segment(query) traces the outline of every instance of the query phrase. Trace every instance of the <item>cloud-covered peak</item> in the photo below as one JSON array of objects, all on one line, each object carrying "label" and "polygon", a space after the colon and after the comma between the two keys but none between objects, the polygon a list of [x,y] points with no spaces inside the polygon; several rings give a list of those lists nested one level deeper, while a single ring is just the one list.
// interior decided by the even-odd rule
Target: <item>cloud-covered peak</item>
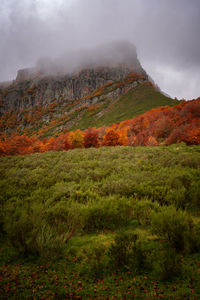
[{"label": "cloud-covered peak", "polygon": [[[109,0],[19,0],[0,0],[0,81],[15,79],[17,70],[32,66],[42,57],[49,57],[59,65],[59,56],[61,65],[70,52],[71,57],[75,56],[78,65],[85,54],[85,61],[90,62],[96,60],[96,56],[87,55],[88,51],[81,49],[91,49],[115,40],[127,40],[136,45],[139,59],[144,68],[159,85],[162,89],[172,96],[180,98],[193,98],[200,95],[200,47],[199,30],[200,0],[194,0]],[[120,58],[120,50],[123,45],[119,45],[118,58]],[[106,54],[101,52],[104,60]],[[112,54],[110,60],[114,59]],[[72,69],[74,63],[72,58]],[[98,52],[99,61],[101,58]],[[64,61],[64,68],[67,66]],[[68,67],[71,67],[68,60]]]},{"label": "cloud-covered peak", "polygon": [[141,74],[145,74],[138,59],[135,45],[128,41],[122,40],[102,44],[88,49],[77,49],[74,51],[66,51],[60,56],[56,58],[46,57],[42,57],[39,59],[34,67],[20,70],[18,71],[17,80],[29,79],[29,78],[40,75],[40,76],[57,75],[67,75],[78,72],[83,69],[87,68],[94,69],[100,67],[108,67],[112,68],[120,66],[127,68],[131,71]]}]

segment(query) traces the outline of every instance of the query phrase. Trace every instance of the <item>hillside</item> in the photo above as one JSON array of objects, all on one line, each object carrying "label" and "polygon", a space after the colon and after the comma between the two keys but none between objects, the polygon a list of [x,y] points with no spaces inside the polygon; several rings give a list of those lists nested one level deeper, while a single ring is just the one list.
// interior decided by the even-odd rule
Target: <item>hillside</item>
[{"label": "hillside", "polygon": [[199,203],[200,191],[200,157],[199,146],[186,146],[182,144],[166,147],[115,147],[95,149],[77,149],[66,152],[50,152],[25,156],[5,157],[0,158],[0,197],[1,201],[0,222],[0,229],[1,294],[8,298],[26,298],[61,299],[102,299],[119,297],[119,299],[198,299],[200,295],[199,267],[200,235],[200,207]]},{"label": "hillside", "polygon": [[[117,122],[128,119],[147,111],[152,108],[167,105],[174,105],[179,102],[170,98],[162,94],[149,80],[148,76],[138,60],[136,51],[134,46],[124,43],[120,43],[108,47],[108,49],[98,50],[100,54],[91,55],[90,59],[85,57],[85,62],[79,63],[71,72],[66,70],[60,70],[61,67],[46,61],[40,63],[37,67],[23,70],[19,70],[15,81],[8,86],[0,85],[0,130],[7,135],[16,134],[24,134],[31,136],[36,134],[42,137],[49,137],[57,134],[65,130],[72,130],[76,128],[85,129],[92,127],[98,127],[110,125]],[[70,60],[62,64],[70,64]]]},{"label": "hillside", "polygon": [[82,117],[71,129],[75,129],[79,128],[83,130],[90,127],[99,127],[111,125],[118,122],[132,118],[145,112],[153,108],[156,108],[162,106],[172,106],[179,103],[177,100],[174,100],[165,96],[161,93],[148,81],[142,82],[135,87],[131,89],[125,94],[109,104],[103,111],[98,109],[90,109],[90,111],[85,113]]},{"label": "hillside", "polygon": [[[97,128],[90,128],[84,131],[79,129],[68,132],[64,131],[57,135],[48,139],[40,137],[46,135],[49,131],[49,127],[40,130],[38,135],[32,136],[12,134],[10,137],[3,135],[0,139],[0,156],[24,154],[30,154],[36,152],[42,152],[54,150],[59,151],[67,150],[77,148],[84,148],[95,147],[124,145],[125,146],[148,146],[167,145],[184,142],[188,145],[196,145],[200,144],[200,97],[199,99],[188,101],[182,101],[177,105],[171,107],[167,106],[158,107],[131,119],[112,124],[111,126],[104,126]],[[87,121],[91,119],[85,119],[88,127],[92,125]],[[146,88],[149,92],[151,85],[147,85]],[[114,119],[116,115],[114,114],[109,116]],[[113,105],[112,109],[113,111],[117,108]],[[80,122],[75,125],[81,127]],[[131,90],[128,94],[131,96]],[[104,119],[103,124],[107,121]],[[123,102],[119,103],[123,106]]]}]

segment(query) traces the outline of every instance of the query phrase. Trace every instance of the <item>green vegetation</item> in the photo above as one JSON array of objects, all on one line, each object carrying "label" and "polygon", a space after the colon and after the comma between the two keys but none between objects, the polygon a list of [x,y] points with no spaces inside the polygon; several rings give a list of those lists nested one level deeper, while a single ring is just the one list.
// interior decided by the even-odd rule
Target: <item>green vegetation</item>
[{"label": "green vegetation", "polygon": [[78,149],[60,152],[48,152],[41,154],[0,158],[0,199],[1,203],[0,218],[0,255],[2,279],[1,286],[3,298],[12,299],[34,298],[39,299],[92,299],[96,298],[101,299],[138,299],[198,299],[200,295],[200,214],[200,146],[189,147],[182,144],[166,147],[109,147],[97,149]]},{"label": "green vegetation", "polygon": [[103,113],[101,117],[98,117],[98,113],[105,107],[102,107],[96,111],[91,114],[88,112],[83,115],[83,116],[76,124],[72,129],[73,130],[79,128],[82,130],[87,128],[97,126],[95,127],[100,127],[106,125],[111,125],[118,122],[133,118],[133,117],[141,114],[151,109],[166,105],[171,106],[175,105],[179,103],[179,101],[169,98],[157,91],[153,86],[149,84],[144,83],[131,90],[121,97],[116,101],[110,104]]}]

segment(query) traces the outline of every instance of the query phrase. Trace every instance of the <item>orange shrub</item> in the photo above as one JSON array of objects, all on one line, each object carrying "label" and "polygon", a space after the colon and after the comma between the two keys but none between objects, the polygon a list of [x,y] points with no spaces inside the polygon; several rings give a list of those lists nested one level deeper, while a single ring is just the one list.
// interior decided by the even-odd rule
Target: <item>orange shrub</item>
[{"label": "orange shrub", "polygon": [[72,149],[73,148],[83,148],[84,146],[84,137],[83,133],[80,129],[76,129],[78,130],[69,133],[68,137],[68,141]]},{"label": "orange shrub", "polygon": [[103,145],[106,146],[114,146],[121,145],[120,140],[120,136],[115,130],[111,128],[111,129],[106,130],[106,134],[103,138]]}]

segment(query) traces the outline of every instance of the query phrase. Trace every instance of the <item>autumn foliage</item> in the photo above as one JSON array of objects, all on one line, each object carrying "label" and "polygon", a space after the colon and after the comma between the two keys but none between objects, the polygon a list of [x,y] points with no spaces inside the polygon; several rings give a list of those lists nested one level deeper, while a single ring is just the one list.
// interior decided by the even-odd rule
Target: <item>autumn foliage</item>
[{"label": "autumn foliage", "polygon": [[84,138],[84,147],[87,148],[94,147],[98,147],[100,144],[98,132],[96,129],[97,128],[89,128],[89,129],[85,131]]},{"label": "autumn foliage", "polygon": [[84,137],[83,132],[79,129],[77,130],[69,133],[68,138],[69,143],[71,146],[71,148],[83,148],[84,146]]},{"label": "autumn foliage", "polygon": [[183,142],[189,145],[196,145],[200,144],[200,97],[199,99],[188,101],[181,101],[178,105],[171,107],[166,106],[153,109],[132,119],[115,124],[109,127],[95,128],[91,128],[85,131],[78,130],[69,132],[69,133],[65,131],[57,136],[41,139],[36,136],[19,135],[13,134],[9,137],[3,134],[0,139],[0,156],[11,155],[17,155],[30,154],[36,152],[55,151],[59,151],[85,147],[86,148],[92,147],[125,145],[134,146],[147,146],[168,145]]},{"label": "autumn foliage", "polygon": [[103,138],[103,146],[115,146],[120,145],[120,137],[118,133],[112,128],[110,128],[106,130],[106,133],[104,137]]}]

